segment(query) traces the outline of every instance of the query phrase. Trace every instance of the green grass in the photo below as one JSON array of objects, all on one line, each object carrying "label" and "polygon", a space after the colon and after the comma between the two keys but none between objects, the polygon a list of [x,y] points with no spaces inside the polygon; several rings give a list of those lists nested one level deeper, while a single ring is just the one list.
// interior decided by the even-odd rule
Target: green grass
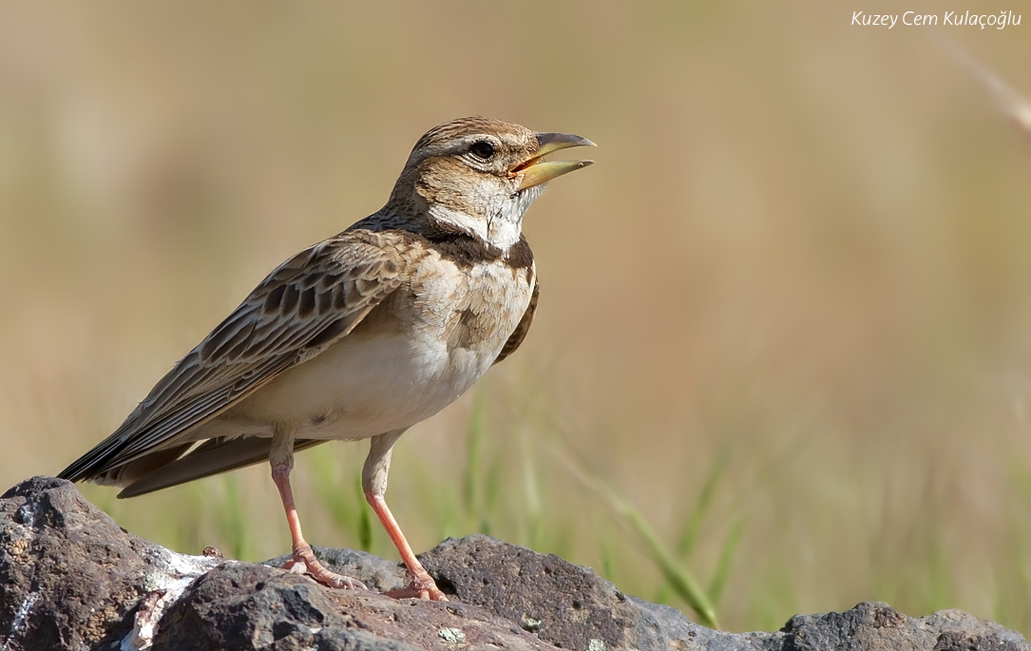
[{"label": "green grass", "polygon": [[[648,558],[660,572],[667,587],[688,604],[697,616],[700,623],[711,628],[720,628],[710,594],[702,588],[686,565],[686,555],[682,546],[679,558],[667,547],[635,506],[595,474],[587,472],[563,454],[553,450],[554,454],[570,473],[591,490],[620,518],[626,522],[645,544]],[[607,574],[615,574],[616,570],[611,553],[603,548],[603,566]],[[697,515],[700,508],[688,519],[699,524],[703,515]],[[733,548],[728,545],[725,549],[728,567]],[[660,590],[660,599],[664,600],[665,594]]]},{"label": "green grass", "polygon": [[[729,610],[732,630],[776,629],[793,613],[841,609],[863,600],[885,600],[907,614],[920,615],[962,603],[965,583],[957,576],[948,525],[930,486],[917,516],[901,526],[894,520],[872,541],[867,590],[811,606],[799,574],[790,565],[742,557],[742,549],[762,550],[765,542],[755,536],[764,514],[749,509],[729,484],[741,464],[729,444],[711,459],[707,471],[696,478],[694,492],[681,494],[665,526],[659,527],[647,513],[577,455],[561,450],[569,438],[545,417],[539,433],[527,434],[528,424],[507,420],[504,399],[488,385],[471,398],[464,438],[464,454],[448,457],[454,464],[445,471],[424,462],[403,441],[396,451],[390,500],[406,531],[427,542],[479,532],[592,567],[626,592],[683,609],[705,626],[718,627],[726,622]],[[241,473],[230,473],[150,496],[151,509],[137,501],[117,501],[109,488],[84,486],[85,494],[130,530],[191,554],[213,544],[235,559],[261,560],[287,551],[286,525],[265,466]],[[391,559],[397,555],[364,500],[359,481],[364,444],[330,443],[299,455],[295,485],[306,533],[313,544],[360,548]],[[1026,554],[1031,528],[1014,514],[1004,554],[990,561],[991,612],[977,613],[1021,630],[1031,619],[1031,565]],[[1031,510],[1031,473],[1015,461],[1010,476],[1015,492]],[[833,584],[818,587],[833,596]]]},{"label": "green grass", "polygon": [[[735,603],[736,629],[777,628],[792,613],[802,608],[797,580],[788,567],[746,565],[740,549],[762,543],[750,537],[749,515],[738,500],[727,499],[727,478],[736,468],[731,446],[715,456],[693,495],[682,495],[682,510],[673,516],[681,526],[662,531],[614,485],[542,436],[506,436],[491,413],[497,398],[482,388],[472,399],[465,435],[465,451],[448,474],[461,480],[449,481],[424,464],[415,464],[402,446],[393,482],[419,487],[418,520],[407,518],[405,530],[434,531],[439,538],[481,531],[544,553],[556,553],[581,564],[591,564],[623,591],[684,609],[703,625],[719,628],[722,603]],[[232,473],[185,486],[175,496],[158,494],[154,499],[177,506],[163,510],[160,518],[141,517],[143,509],[114,499],[110,489],[86,487],[87,495],[121,522],[175,549],[196,553],[212,543],[234,558],[258,560],[286,551],[286,527],[273,488],[261,496],[243,493],[256,480],[270,484],[264,467],[248,476]],[[389,558],[397,556],[364,500],[360,487],[361,447],[331,443],[300,455],[295,479],[298,495],[309,495],[301,516],[310,540],[317,544],[360,548]],[[912,521],[895,544],[903,549],[880,549],[885,558],[905,558],[901,571],[875,563],[869,593],[857,595],[851,601],[879,599],[915,615],[955,606],[962,596],[955,579],[943,522],[932,517],[934,504],[928,504],[923,518]],[[981,614],[1020,627],[1031,615],[1028,603],[1031,565],[1026,559],[1011,567],[1001,558],[992,565],[996,590],[993,612]],[[1012,530],[1008,559],[1025,558],[1027,527]],[[1014,477],[1031,503],[1028,474],[1015,465]],[[829,602],[822,610],[849,608],[852,601]],[[564,494],[564,504],[548,498]]]}]

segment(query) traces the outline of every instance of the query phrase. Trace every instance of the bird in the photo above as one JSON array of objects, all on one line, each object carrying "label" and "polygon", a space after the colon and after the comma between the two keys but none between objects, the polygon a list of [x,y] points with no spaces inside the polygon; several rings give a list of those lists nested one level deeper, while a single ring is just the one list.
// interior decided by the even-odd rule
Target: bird
[{"label": "bird", "polygon": [[453,403],[493,365],[509,357],[522,344],[533,319],[540,293],[534,257],[522,230],[523,215],[551,180],[592,164],[590,160],[548,161],[544,156],[566,148],[596,146],[588,139],[568,133],[540,132],[497,119],[467,116],[432,128],[416,142],[385,205],[378,211],[286,260],[272,271],[237,308],[166,374],[111,435],[62,470],[60,478],[122,487],[119,498],[132,497],[267,460],[284,509],[292,540],[292,555],[285,567],[334,588],[366,588],[360,581],[323,567],[303,535],[290,484],[294,453],[331,440],[371,440],[360,478],[365,498],[396,547],[411,577],[408,587],[390,595],[444,601],[448,600],[416,557],[384,499],[393,446],[405,431]]}]

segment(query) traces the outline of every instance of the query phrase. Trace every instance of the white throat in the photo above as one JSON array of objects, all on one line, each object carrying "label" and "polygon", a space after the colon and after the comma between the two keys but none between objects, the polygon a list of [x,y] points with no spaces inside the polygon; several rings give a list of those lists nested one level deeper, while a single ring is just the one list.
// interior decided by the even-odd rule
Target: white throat
[{"label": "white throat", "polygon": [[521,224],[523,216],[530,205],[543,191],[543,186],[536,186],[509,196],[505,196],[499,201],[490,196],[486,202],[479,204],[487,207],[486,215],[473,215],[438,204],[430,204],[428,213],[436,221],[458,229],[482,240],[506,253],[519,241],[521,234]]}]

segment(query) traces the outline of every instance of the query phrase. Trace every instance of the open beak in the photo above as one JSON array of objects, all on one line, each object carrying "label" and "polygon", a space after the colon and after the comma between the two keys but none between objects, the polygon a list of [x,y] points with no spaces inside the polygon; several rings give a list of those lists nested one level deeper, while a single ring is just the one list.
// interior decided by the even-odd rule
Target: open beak
[{"label": "open beak", "polygon": [[519,191],[536,186],[568,173],[587,166],[594,162],[589,160],[575,161],[544,161],[543,159],[547,154],[566,148],[584,146],[595,147],[594,143],[587,139],[576,135],[560,133],[540,133],[536,134],[539,144],[539,148],[531,158],[521,163],[510,171],[510,175],[520,177]]}]

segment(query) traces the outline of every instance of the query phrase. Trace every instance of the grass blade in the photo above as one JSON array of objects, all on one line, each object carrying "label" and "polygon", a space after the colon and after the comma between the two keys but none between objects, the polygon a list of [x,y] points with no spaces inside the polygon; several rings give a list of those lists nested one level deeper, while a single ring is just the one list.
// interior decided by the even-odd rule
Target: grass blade
[{"label": "grass blade", "polygon": [[483,436],[486,428],[486,393],[481,390],[476,392],[472,406],[472,410],[467,431],[466,458],[463,480],[463,503],[465,511],[465,518],[468,524],[481,524],[482,515],[482,499],[481,473]]},{"label": "grass blade", "polygon": [[718,630],[719,626],[715,610],[709,597],[687,569],[683,567],[661,541],[635,506],[595,476],[590,476],[557,450],[549,446],[549,450],[571,471],[572,475],[601,496],[609,506],[626,520],[645,543],[650,557],[674,591],[691,607],[698,617],[701,624]]},{"label": "grass blade", "polygon": [[696,545],[702,522],[712,503],[716,488],[725,471],[729,465],[731,453],[729,448],[725,448],[712,467],[700,492],[694,508],[687,521],[678,546],[678,553],[681,558],[687,559]]},{"label": "grass blade", "polygon": [[732,527],[725,541],[716,565],[716,569],[709,583],[708,594],[714,604],[719,602],[729,577],[732,561],[743,535],[744,527],[742,522],[738,521]]},{"label": "grass blade", "polygon": [[368,552],[372,552],[373,540],[372,515],[371,509],[365,499],[364,492],[361,482],[361,476],[357,475],[354,481],[355,491],[359,501],[358,517],[357,524],[357,535],[360,550]]}]

